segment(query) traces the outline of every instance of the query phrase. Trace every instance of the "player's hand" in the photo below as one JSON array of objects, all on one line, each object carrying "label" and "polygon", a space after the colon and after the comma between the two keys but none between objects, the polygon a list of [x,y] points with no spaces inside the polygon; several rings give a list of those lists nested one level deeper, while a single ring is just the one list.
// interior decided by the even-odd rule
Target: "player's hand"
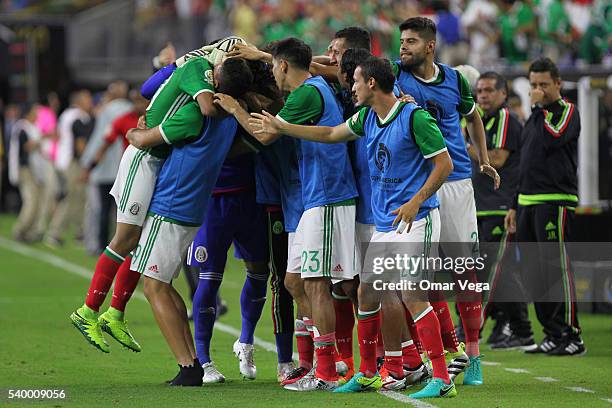
[{"label": "player's hand", "polygon": [[408,94],[403,94],[405,93],[401,92],[399,98],[400,101],[405,102],[412,103],[416,104],[417,103],[415,99],[412,95]]},{"label": "player's hand", "polygon": [[234,115],[241,106],[239,102],[231,96],[221,93],[215,93],[214,96],[214,103],[219,106],[229,114]]},{"label": "player's hand", "polygon": [[255,135],[260,134],[274,134],[272,135],[280,134],[282,129],[282,122],[277,118],[265,110],[261,113],[251,113],[251,117],[249,120],[249,125],[253,128],[253,132]]},{"label": "player's hand", "polygon": [[495,168],[493,167],[489,164],[483,164],[481,165],[480,166],[480,172],[492,178],[494,183],[494,188],[495,190],[499,189],[501,180],[499,175]]},{"label": "player's hand", "polygon": [[509,233],[513,234],[516,233],[516,210],[512,209],[510,209],[506,215],[504,220],[504,224],[505,230]]},{"label": "player's hand", "polygon": [[413,222],[418,212],[420,205],[415,200],[410,200],[397,209],[392,211],[391,214],[397,215],[396,216],[392,224],[393,228],[394,226],[399,223],[396,232],[400,234],[406,230],[406,233],[410,232]]},{"label": "player's hand", "polygon": [[237,57],[255,61],[265,59],[267,55],[265,52],[261,51],[256,47],[254,45],[237,43],[226,55],[228,57]]},{"label": "player's hand", "polygon": [[137,124],[137,128],[140,129],[147,129],[146,123],[146,119],[145,115],[141,115],[138,120]]},{"label": "player's hand", "polygon": [[536,89],[532,89],[530,92],[531,104],[532,105],[539,103],[541,103],[544,97],[544,93],[541,89],[537,88]]},{"label": "player's hand", "polygon": [[159,62],[162,67],[170,64],[176,60],[176,52],[175,48],[171,42],[168,42],[164,48],[159,52],[158,57]]}]

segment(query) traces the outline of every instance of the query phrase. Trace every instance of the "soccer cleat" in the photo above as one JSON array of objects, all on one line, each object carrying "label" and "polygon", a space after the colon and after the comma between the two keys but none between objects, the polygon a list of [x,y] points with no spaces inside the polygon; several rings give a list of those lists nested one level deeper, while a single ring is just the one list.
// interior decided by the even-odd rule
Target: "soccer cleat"
[{"label": "soccer cleat", "polygon": [[398,379],[389,374],[381,378],[382,386],[382,390],[393,391],[400,391],[406,388],[406,378]]},{"label": "soccer cleat", "polygon": [[286,375],[286,379],[280,383],[284,386],[291,384],[299,380],[307,375],[314,376],[314,368],[309,369],[301,366],[299,366]]},{"label": "soccer cleat", "polygon": [[506,338],[502,341],[498,343],[494,344],[490,346],[492,350],[521,350],[525,351],[532,350],[536,349],[538,347],[533,338],[533,336],[521,337],[513,333],[512,335]]},{"label": "soccer cleat", "polygon": [[305,392],[310,391],[324,391],[337,389],[338,385],[338,381],[328,381],[312,376],[306,375],[299,380],[293,383],[284,386],[284,389],[295,391]]},{"label": "soccer cleat", "polygon": [[546,336],[544,339],[537,347],[530,350],[526,350],[525,353],[530,354],[546,354],[550,352],[556,348],[561,344],[561,341],[552,337]]},{"label": "soccer cleat", "polygon": [[179,373],[174,379],[170,381],[169,386],[202,386],[203,382],[202,377],[202,367],[198,366],[192,366],[184,367],[179,365]]},{"label": "soccer cleat", "polygon": [[286,363],[279,363],[278,366],[277,372],[277,376],[278,382],[282,384],[288,377],[288,375],[296,369],[295,365],[293,361]]},{"label": "soccer cleat", "polygon": [[142,349],[138,342],[134,338],[130,332],[126,320],[119,320],[113,317],[109,311],[105,311],[98,319],[101,329],[108,334],[125,347],[135,352],[140,352]]},{"label": "soccer cleat", "polygon": [[362,373],[358,372],[345,384],[335,389],[334,392],[341,393],[363,392],[368,391],[379,391],[382,387],[382,380],[381,376],[377,372],[373,377],[369,378]]},{"label": "soccer cleat", "polygon": [[464,375],[463,384],[466,385],[483,385],[483,379],[481,367],[481,356],[474,357],[469,357],[469,365]]},{"label": "soccer cleat", "polygon": [[223,374],[219,372],[213,361],[209,362],[202,365],[203,372],[202,381],[205,384],[217,383],[221,383],[225,382],[225,378]]},{"label": "soccer cleat", "polygon": [[563,342],[556,348],[547,353],[547,355],[556,356],[581,356],[587,353],[586,346],[585,348],[584,343],[580,337],[578,337],[573,339],[569,339]]},{"label": "soccer cleat", "polygon": [[419,391],[415,393],[409,394],[410,398],[420,399],[427,398],[448,398],[455,397],[457,393],[454,383],[451,380],[450,384],[445,384],[443,380],[438,378],[433,378],[424,388]]},{"label": "soccer cleat", "polygon": [[91,318],[82,316],[85,314],[81,308],[79,308],[69,316],[73,324],[81,333],[89,343],[101,351],[106,353],[110,353],[110,348],[103,335],[100,324],[97,318]]},{"label": "soccer cleat", "polygon": [[486,343],[490,345],[496,344],[501,342],[507,339],[511,334],[509,323],[499,320],[495,320],[495,324],[493,329],[489,337],[487,338]]},{"label": "soccer cleat", "polygon": [[235,355],[239,360],[239,369],[244,379],[248,379],[253,380],[256,378],[256,374],[257,370],[253,360],[254,348],[252,344],[241,343],[237,339],[233,346],[233,351]]},{"label": "soccer cleat", "polygon": [[430,372],[425,364],[422,364],[415,369],[411,369],[404,366],[405,383],[406,387],[419,384],[424,382],[431,377]]},{"label": "soccer cleat", "polygon": [[464,343],[460,343],[457,352],[452,353],[448,352],[447,357],[451,359],[448,364],[448,370],[449,376],[452,381],[460,374],[466,370],[469,365],[470,360],[465,351],[465,347]]}]

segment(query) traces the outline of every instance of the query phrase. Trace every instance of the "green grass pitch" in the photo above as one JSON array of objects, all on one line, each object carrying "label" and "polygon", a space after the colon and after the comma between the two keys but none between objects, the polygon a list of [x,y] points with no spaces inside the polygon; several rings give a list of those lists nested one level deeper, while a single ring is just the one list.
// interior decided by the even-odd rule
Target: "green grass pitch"
[{"label": "green grass pitch", "polygon": [[[69,313],[82,304],[89,282],[85,272],[92,270],[96,260],[72,243],[57,251],[40,245],[24,246],[7,239],[14,217],[0,216],[0,405],[20,407],[181,407],[338,407],[408,406],[427,407],[612,407],[612,316],[581,314],[580,318],[588,351],[587,356],[568,358],[525,355],[519,352],[495,352],[482,345],[485,385],[478,387],[458,386],[458,398],[444,400],[428,400],[423,403],[412,400],[397,401],[376,393],[365,394],[295,393],[283,390],[276,382],[276,354],[256,345],[255,359],[259,376],[254,382],[240,379],[236,360],[231,351],[235,336],[219,330],[215,331],[212,347],[213,358],[228,382],[196,388],[171,388],[161,384],[176,374],[177,366],[158,329],[140,289],[129,304],[127,314],[131,329],[143,348],[143,353],[131,353],[107,336],[112,351],[107,356],[90,346],[70,324]],[[245,274],[241,263],[230,257],[222,287],[222,295],[229,305],[229,313],[221,319],[221,323],[234,328],[240,328],[239,297]],[[67,395],[66,400],[7,400],[8,389],[64,389]],[[269,303],[255,334],[260,340],[274,343]],[[182,276],[175,285],[186,296],[186,286]],[[538,341],[542,336],[540,328],[536,327]],[[546,382],[545,376],[557,381]]]}]

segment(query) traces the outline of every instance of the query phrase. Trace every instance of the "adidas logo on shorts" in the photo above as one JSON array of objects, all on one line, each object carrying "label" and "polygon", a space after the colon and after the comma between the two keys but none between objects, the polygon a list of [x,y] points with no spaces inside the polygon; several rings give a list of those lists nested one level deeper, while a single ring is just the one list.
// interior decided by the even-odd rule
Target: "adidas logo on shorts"
[{"label": "adidas logo on shorts", "polygon": [[334,267],[333,272],[343,272],[343,269],[340,264],[339,264]]},{"label": "adidas logo on shorts", "polygon": [[149,267],[148,270],[154,273],[158,273],[158,267],[157,265],[153,265]]}]

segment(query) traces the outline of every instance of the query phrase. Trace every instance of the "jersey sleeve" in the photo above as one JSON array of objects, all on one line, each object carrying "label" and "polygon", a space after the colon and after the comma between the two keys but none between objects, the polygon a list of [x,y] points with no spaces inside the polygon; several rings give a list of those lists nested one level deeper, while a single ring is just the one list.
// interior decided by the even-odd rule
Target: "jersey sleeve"
[{"label": "jersey sleeve", "polygon": [[194,100],[201,92],[209,92],[214,93],[213,68],[209,62],[203,58],[195,58],[189,61],[175,72],[180,73],[178,78],[179,82],[179,88],[184,92],[190,95]]},{"label": "jersey sleeve", "polygon": [[288,123],[300,125],[313,125],[317,123],[323,114],[323,104],[322,97],[316,88],[311,85],[304,84],[289,94],[284,106],[277,115],[278,118]]},{"label": "jersey sleeve", "polygon": [[201,133],[203,128],[204,118],[201,114],[198,104],[194,102],[191,102],[180,108],[174,115],[159,126],[160,131],[164,140],[168,144],[176,144],[190,138],[198,137]]},{"label": "jersey sleeve", "polygon": [[471,114],[474,110],[476,106],[475,102],[472,95],[471,88],[468,82],[465,78],[460,72],[456,71],[458,78],[459,87],[460,95],[460,102],[457,108],[460,114],[465,116]]},{"label": "jersey sleeve", "polygon": [[157,91],[160,86],[170,77],[177,68],[175,64],[171,64],[163,67],[153,74],[145,81],[141,87],[141,94],[145,99],[151,100]]},{"label": "jersey sleeve", "polygon": [[545,148],[556,148],[561,147],[570,142],[574,139],[578,138],[580,132],[581,126],[579,114],[576,111],[574,104],[561,99],[558,101],[562,109],[555,112],[544,111],[544,119],[545,137],[543,140]]},{"label": "jersey sleeve", "polygon": [[437,155],[447,150],[444,139],[437,125],[435,120],[427,111],[419,108],[412,113],[410,125],[410,129],[415,141],[424,157],[428,159]]},{"label": "jersey sleeve", "polygon": [[491,139],[491,149],[502,149],[510,151],[515,151],[519,149],[519,140],[522,127],[520,123],[516,118],[512,116],[508,108],[503,108],[498,111],[497,125],[495,129],[495,133]]},{"label": "jersey sleeve", "polygon": [[363,107],[345,122],[347,126],[352,133],[359,137],[365,136],[365,119],[367,115],[369,108],[367,107]]}]

